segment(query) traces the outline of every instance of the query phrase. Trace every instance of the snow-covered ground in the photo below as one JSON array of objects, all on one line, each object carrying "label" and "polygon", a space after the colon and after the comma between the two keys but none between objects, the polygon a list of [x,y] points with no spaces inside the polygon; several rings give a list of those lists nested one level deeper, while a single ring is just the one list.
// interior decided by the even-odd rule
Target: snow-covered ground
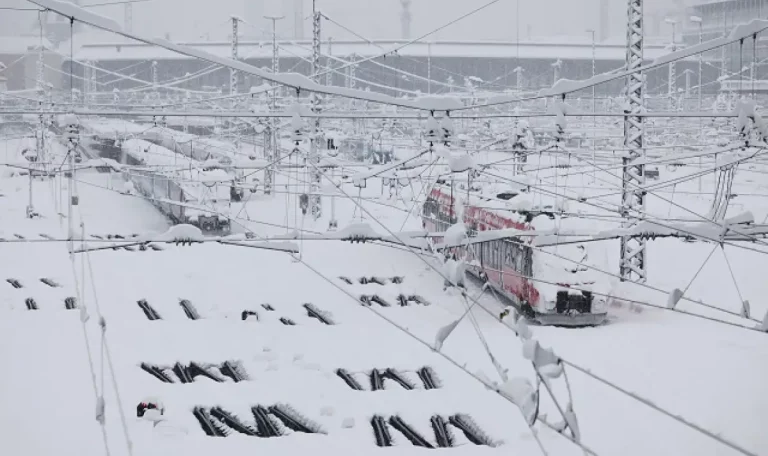
[{"label": "snow-covered ground", "polygon": [[[342,454],[418,452],[399,431],[389,428],[397,448],[377,448],[371,423],[372,416],[399,416],[434,445],[430,417],[468,414],[494,446],[474,445],[455,427],[453,453],[542,454],[517,407],[463,371],[497,382],[501,381],[470,318],[463,319],[438,353],[431,348],[440,329],[461,317],[467,307],[457,290],[443,290],[444,280],[433,268],[439,261],[397,246],[300,239],[301,261],[286,254],[218,244],[160,245],[162,250],[106,250],[76,255],[72,264],[65,242],[48,242],[41,234],[62,240],[67,232],[66,206],[57,181],[34,182],[35,207],[41,218],[25,219],[28,177],[0,175],[0,237],[11,242],[0,243],[0,361],[0,454],[104,455],[94,390],[105,392],[107,441],[113,455],[128,454],[125,431],[134,455],[183,453],[191,455],[257,452]],[[659,309],[617,304],[609,308],[610,323],[587,329],[532,327],[534,337],[566,359],[758,454],[768,454],[768,438],[763,424],[768,418],[768,401],[761,392],[768,379],[768,335]],[[737,453],[575,370],[566,368],[583,443],[600,455],[728,455]],[[80,203],[75,210],[75,231],[102,236],[165,231],[169,224],[146,200],[109,189],[122,189],[117,177],[90,170],[77,172]],[[275,196],[246,193],[246,202],[232,204],[233,232],[252,231],[259,236],[278,235],[297,227],[314,233],[327,231],[332,198],[324,197],[324,215],[318,222],[296,210],[294,171],[280,170]],[[378,179],[372,179],[360,196],[352,185],[342,186],[358,203],[339,195],[334,204],[340,228],[362,220],[381,233],[422,228],[419,213],[423,192],[419,182],[402,188],[400,197],[391,197]],[[250,437],[234,431],[226,438],[207,437],[191,411],[196,407],[221,407],[253,426],[252,406],[288,405],[318,433],[290,432],[279,438]],[[649,285],[665,290],[684,289],[712,250],[713,244],[668,239],[649,242]],[[470,284],[468,295],[481,297],[472,313],[490,351],[510,377],[535,378],[512,329],[496,317],[504,306],[491,295]],[[717,249],[685,294],[733,312],[740,311],[740,300],[721,249]],[[766,254],[724,246],[742,295],[759,319],[767,310]],[[225,361],[239,362],[249,380],[216,382],[199,376],[190,384],[161,382],[140,367],[142,363],[172,368],[176,363],[221,366]],[[591,264],[613,273],[618,270],[618,240],[589,245]],[[416,386],[412,391],[384,379],[385,390],[370,391],[370,370],[394,368]],[[549,454],[582,454],[581,449],[544,427],[538,433]],[[710,200],[684,193],[697,183],[677,185],[675,195],[660,193],[684,207],[705,214]],[[163,422],[136,419],[135,405],[149,397],[159,398],[166,408]],[[609,193],[614,187],[581,174],[566,185],[589,196]],[[649,196],[649,214],[692,218],[690,213],[663,200]],[[623,286],[622,295],[665,307],[667,294]],[[764,198],[745,196],[734,202],[753,212],[759,223],[768,211]],[[65,298],[78,297],[90,317],[85,324],[93,365],[93,379],[83,333],[83,311],[66,309]],[[428,365],[439,381],[440,389],[424,389],[414,372]],[[534,185],[562,188],[566,183],[549,170],[539,173]],[[677,308],[729,320],[735,319],[683,300]],[[340,368],[350,372],[365,390],[352,390],[336,372]],[[735,193],[766,190],[744,178],[734,188]],[[377,295],[392,306],[361,305],[360,295]],[[426,304],[397,305],[398,295],[419,295]],[[306,302],[323,312],[333,324],[327,325],[307,313]],[[559,421],[556,407],[546,397],[541,403],[551,422]],[[143,299],[162,317],[151,322],[138,304]],[[179,301],[188,300],[201,318],[193,320],[186,315]],[[99,312],[106,323],[106,352],[100,346]],[[552,383],[557,398],[567,398],[562,378]],[[109,369],[102,369],[107,354],[114,370],[118,399]],[[594,225],[612,229],[618,220],[594,220]],[[380,277],[385,284],[355,282],[362,277]],[[595,204],[616,204],[620,196],[613,194]],[[490,152],[479,159],[489,163],[501,157]],[[244,310],[258,313],[258,318],[241,319]],[[8,155],[22,146],[7,140]],[[28,310],[26,298],[33,298],[38,310]],[[41,278],[54,280],[60,287],[43,284]],[[681,171],[662,171],[662,180]],[[324,193],[334,191],[325,179]],[[5,279],[17,279],[20,289]]]}]

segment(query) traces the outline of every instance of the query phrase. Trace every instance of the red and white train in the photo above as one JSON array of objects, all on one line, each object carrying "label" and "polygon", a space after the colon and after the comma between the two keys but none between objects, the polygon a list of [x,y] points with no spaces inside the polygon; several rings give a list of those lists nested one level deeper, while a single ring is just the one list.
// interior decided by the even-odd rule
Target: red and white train
[{"label": "red and white train", "polygon": [[[452,248],[452,253],[463,256],[467,265],[467,271],[479,279],[485,281],[527,318],[540,324],[573,327],[598,325],[606,321],[606,314],[589,289],[594,285],[594,280],[585,268],[567,264],[531,246],[531,237],[494,240],[472,244],[472,248]],[[457,222],[458,214],[463,214],[462,220],[469,233],[500,229],[533,230],[531,219],[540,212],[503,211],[487,208],[492,205],[490,198],[484,205],[482,196],[471,195],[470,200],[466,200],[466,189],[454,197],[449,186],[436,185],[427,197],[422,213],[423,227],[429,232],[444,232]]]}]

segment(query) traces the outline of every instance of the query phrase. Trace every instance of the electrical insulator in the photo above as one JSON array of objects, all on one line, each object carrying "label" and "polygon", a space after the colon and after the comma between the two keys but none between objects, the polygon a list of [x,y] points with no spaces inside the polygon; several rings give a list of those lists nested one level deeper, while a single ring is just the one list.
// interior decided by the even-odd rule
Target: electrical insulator
[{"label": "electrical insulator", "polygon": [[298,143],[304,140],[303,123],[301,118],[298,113],[293,115],[291,123],[292,134],[291,139],[297,143]]},{"label": "electrical insulator", "polygon": [[441,135],[440,128],[435,118],[431,114],[426,121],[426,133],[425,138],[429,143],[433,143],[440,140]]},{"label": "electrical insulator", "polygon": [[442,118],[440,124],[443,140],[446,144],[450,141],[454,133],[454,128],[452,120],[447,114],[446,117]]},{"label": "electrical insulator", "polygon": [[77,144],[79,137],[78,130],[78,126],[75,124],[68,124],[67,127],[67,139],[74,144]]},{"label": "electrical insulator", "polygon": [[302,213],[302,214],[306,215],[307,213],[308,208],[309,204],[309,196],[306,194],[301,194],[300,197],[299,202]]}]

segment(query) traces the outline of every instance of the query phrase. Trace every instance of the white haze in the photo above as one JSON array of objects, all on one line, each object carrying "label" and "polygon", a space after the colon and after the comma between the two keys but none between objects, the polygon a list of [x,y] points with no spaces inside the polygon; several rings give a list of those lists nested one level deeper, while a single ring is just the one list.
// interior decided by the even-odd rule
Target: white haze
[{"label": "white haze", "polygon": [[[232,15],[239,16],[247,22],[240,33],[248,37],[260,37],[266,34],[267,22],[262,16],[274,11],[287,17],[278,23],[278,33],[288,38],[294,37],[294,0],[153,0],[133,4],[134,31],[153,36],[169,35],[174,40],[188,40],[200,38],[225,39],[229,32],[228,18]],[[600,0],[501,0],[495,4],[431,36],[434,40],[497,40],[514,41],[520,39],[561,36],[587,36],[586,29],[600,30]],[[361,1],[357,0],[317,0],[319,8],[330,17],[367,38],[384,39],[401,37],[400,0]],[[412,0],[412,16],[411,37],[416,37],[435,29],[484,4],[488,0]],[[23,34],[34,34],[37,22],[37,13],[33,11],[13,11],[3,10],[0,14],[0,38]],[[608,0],[608,22],[610,36],[624,36],[626,7],[624,0]],[[646,11],[649,22],[657,19],[686,1],[682,0],[646,0]],[[122,22],[125,7],[121,5],[93,8],[93,10]],[[323,34],[338,39],[354,38],[354,36],[335,25],[326,22]],[[311,0],[303,0],[304,17],[303,26],[305,38],[311,34]],[[34,8],[34,5],[24,0],[0,0],[1,7]],[[80,4],[105,3],[97,0],[79,0]]]}]

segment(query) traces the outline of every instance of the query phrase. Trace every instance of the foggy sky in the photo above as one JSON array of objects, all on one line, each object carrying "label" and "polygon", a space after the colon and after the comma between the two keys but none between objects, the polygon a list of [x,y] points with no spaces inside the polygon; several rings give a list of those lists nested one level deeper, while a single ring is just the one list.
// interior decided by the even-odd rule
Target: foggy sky
[{"label": "foggy sky", "polygon": [[[262,16],[274,8],[288,17],[278,23],[278,34],[291,39],[294,35],[293,0],[152,0],[145,3],[133,3],[134,31],[152,36],[162,36],[168,33],[173,40],[191,40],[207,34],[212,39],[225,39],[229,33],[229,16],[235,15],[245,20],[240,33],[248,37],[265,36],[268,25]],[[431,36],[435,40],[455,39],[460,40],[496,40],[515,41],[518,35],[522,41],[530,35],[534,37],[567,35],[587,37],[586,29],[599,30],[599,16],[600,0],[501,0],[497,3]],[[400,38],[400,0],[317,0],[318,6],[325,14],[347,27],[370,39]],[[412,38],[422,35],[486,3],[489,0],[412,0]],[[26,31],[36,20],[36,13],[0,11],[0,36],[7,36]],[[626,21],[626,0],[609,0],[611,35],[623,35]],[[91,10],[112,18],[122,24],[124,5],[92,8]],[[354,38],[351,34],[332,24],[325,22],[323,35],[341,39]],[[662,7],[671,7],[675,0],[646,0],[646,13],[650,14]],[[311,28],[311,0],[303,0],[305,20],[303,24],[305,37],[309,37]],[[0,0],[0,6],[34,7],[23,0]],[[101,3],[108,0],[80,0],[80,4]],[[516,14],[519,7],[519,22]]]}]

